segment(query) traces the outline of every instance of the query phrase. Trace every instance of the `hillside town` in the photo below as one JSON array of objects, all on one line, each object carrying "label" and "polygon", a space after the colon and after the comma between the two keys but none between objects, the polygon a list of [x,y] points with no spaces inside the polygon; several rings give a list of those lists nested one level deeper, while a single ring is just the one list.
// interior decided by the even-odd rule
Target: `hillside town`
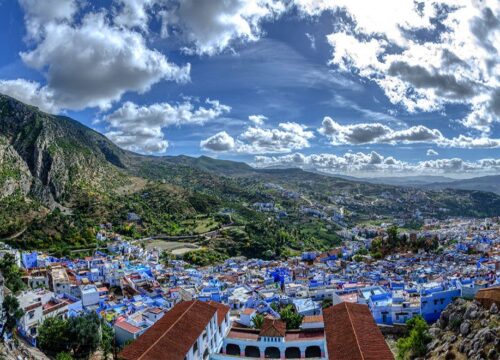
[{"label": "hillside town", "polygon": [[[435,323],[448,305],[458,298],[473,299],[482,290],[500,286],[500,226],[497,218],[476,220],[457,218],[444,221],[428,221],[423,230],[401,235],[411,239],[435,239],[439,245],[438,251],[397,252],[376,260],[367,252],[376,240],[387,236],[387,228],[383,226],[358,227],[342,231],[343,245],[323,253],[305,252],[299,256],[282,260],[265,261],[258,259],[233,258],[211,266],[197,267],[136,241],[112,240],[102,231],[99,236],[106,249],[84,258],[59,258],[39,252],[22,252],[5,247],[0,253],[2,258],[10,253],[22,270],[22,279],[26,287],[16,295],[23,313],[16,326],[16,333],[31,346],[36,347],[39,327],[50,317],[70,318],[93,312],[113,328],[115,349],[121,359],[153,359],[169,345],[169,359],[190,359],[277,358],[353,359],[353,349],[359,353],[359,358],[369,358],[369,353],[375,351],[381,359],[393,356],[382,334],[400,331],[409,319],[420,315],[429,324]],[[343,356],[344,343],[354,341],[353,347]],[[0,298],[10,294],[10,290],[1,284]]]}]

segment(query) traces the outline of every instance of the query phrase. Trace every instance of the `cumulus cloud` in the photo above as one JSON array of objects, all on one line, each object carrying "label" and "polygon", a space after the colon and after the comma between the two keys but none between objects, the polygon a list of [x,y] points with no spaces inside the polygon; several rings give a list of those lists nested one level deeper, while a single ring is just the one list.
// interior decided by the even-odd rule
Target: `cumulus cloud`
[{"label": "cumulus cloud", "polygon": [[413,126],[406,129],[397,130],[393,129],[386,125],[379,123],[365,123],[345,125],[340,124],[329,117],[325,117],[322,122],[319,132],[329,138],[332,145],[353,145],[375,143],[380,143],[393,144],[402,143],[406,144],[413,143],[434,143],[439,146],[443,147],[466,148],[495,148],[500,147],[500,139],[495,139],[484,137],[474,138],[462,135],[450,139],[445,137],[438,129],[431,129],[422,125]]},{"label": "cumulus cloud", "polygon": [[235,147],[235,142],[233,138],[226,132],[222,131],[200,142],[200,147],[205,150],[210,151],[217,152],[232,151]]},{"label": "cumulus cloud", "polygon": [[439,153],[433,149],[428,149],[426,153],[427,156],[435,156],[439,155]]},{"label": "cumulus cloud", "polygon": [[118,109],[103,118],[110,130],[104,134],[118,145],[126,149],[137,152],[146,153],[157,153],[164,152],[168,146],[168,142],[164,137],[163,129],[171,126],[194,125],[202,125],[209,121],[217,118],[230,111],[230,107],[222,104],[219,101],[207,99],[204,106],[195,107],[189,100],[179,104],[157,103],[146,106],[140,106],[131,102],[126,102]]},{"label": "cumulus cloud", "polygon": [[262,115],[250,115],[248,118],[250,121],[256,125],[260,126],[264,124],[264,122],[268,119],[266,116]]},{"label": "cumulus cloud", "polygon": [[[235,140],[226,133],[222,132],[206,139],[201,142],[201,147],[206,150],[215,151],[233,151],[239,153],[255,154],[272,153],[287,153],[296,150],[310,147],[309,140],[314,137],[313,131],[307,130],[307,126],[292,122],[285,123],[280,123],[277,128],[264,128],[256,126],[249,127],[242,133]],[[224,142],[224,146],[219,144]],[[231,144],[231,146],[226,145]]]},{"label": "cumulus cloud", "polygon": [[59,109],[54,102],[52,91],[45,86],[42,87],[39,83],[22,79],[18,79],[14,80],[0,80],[0,93],[7,94],[14,98],[30,105],[37,106],[43,111],[50,113],[54,113],[59,111]]},{"label": "cumulus cloud", "polygon": [[[122,5],[118,14],[114,18],[108,11],[86,12],[79,7],[75,1],[69,0],[56,1],[52,0],[45,1],[21,0],[21,4],[25,12],[25,20],[29,41],[33,47],[19,55],[26,65],[40,71],[46,78],[47,85],[34,85],[51,95],[51,102],[41,107],[48,109],[65,109],[78,110],[89,107],[98,107],[105,110],[129,91],[144,93],[161,80],[169,80],[181,83],[189,81],[190,65],[179,66],[168,61],[165,55],[154,49],[149,48],[143,33],[122,25],[129,18],[139,18],[137,24],[143,21],[139,9],[149,1],[129,0],[117,1]],[[20,95],[21,86],[16,93],[19,98],[30,98],[30,88],[25,87],[26,93]],[[132,27],[135,23],[129,19]]]},{"label": "cumulus cloud", "polygon": [[410,112],[443,110],[447,104],[467,104],[471,111],[462,120],[463,125],[485,133],[490,131],[494,123],[499,121],[499,91],[500,79],[497,75],[499,67],[500,19],[500,3],[494,0],[474,1],[443,0],[419,3],[412,0],[363,2],[345,0],[329,1],[295,0],[294,2],[302,14],[314,16],[326,11],[337,11],[345,14],[348,20],[341,22],[327,39],[333,50],[330,63],[341,70],[355,73],[378,84],[392,103],[401,105]]},{"label": "cumulus cloud", "polygon": [[148,24],[150,17],[148,10],[155,4],[155,0],[115,0],[116,6],[114,11],[115,13],[114,20],[115,24],[129,28],[138,28],[148,33]]},{"label": "cumulus cloud", "polygon": [[25,19],[28,36],[34,39],[39,39],[45,31],[46,25],[54,22],[67,21],[71,21],[78,10],[78,3],[74,0],[46,0],[42,1],[36,0],[18,0],[25,13]]},{"label": "cumulus cloud", "polygon": [[384,156],[374,151],[370,153],[355,152],[348,152],[342,155],[328,154],[329,153],[305,155],[299,153],[277,156],[256,156],[252,165],[259,167],[297,167],[309,170],[313,170],[331,173],[360,174],[391,173],[405,175],[418,173],[419,174],[461,174],[468,173],[495,174],[500,172],[500,159],[482,159],[475,161],[466,161],[459,158],[429,160],[411,163],[397,159],[391,156]]},{"label": "cumulus cloud", "polygon": [[46,72],[48,85],[61,107],[72,109],[81,109],[87,107],[99,107],[106,110],[127,91],[145,92],[154,84],[163,79],[185,82],[189,79],[189,65],[181,67],[171,63],[158,51],[149,49],[142,35],[133,31],[117,27],[109,23],[103,13],[91,13],[84,17],[80,25],[72,25],[65,23],[47,25],[45,38],[31,51],[21,53],[22,60],[29,66]]},{"label": "cumulus cloud", "polygon": [[254,1],[238,0],[183,0],[176,2],[176,6],[162,12],[164,34],[168,33],[168,29],[172,29],[182,35],[189,44],[185,50],[189,53],[195,53],[201,55],[214,55],[231,46],[232,42],[238,40],[243,42],[259,40],[261,33],[261,22],[266,19],[271,19],[279,15],[285,10],[285,6],[281,1],[271,0],[258,0]]}]

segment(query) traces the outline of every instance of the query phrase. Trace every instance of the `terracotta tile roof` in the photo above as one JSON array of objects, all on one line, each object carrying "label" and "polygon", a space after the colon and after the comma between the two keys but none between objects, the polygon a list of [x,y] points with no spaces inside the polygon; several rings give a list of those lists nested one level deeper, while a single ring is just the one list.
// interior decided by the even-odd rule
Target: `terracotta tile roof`
[{"label": "terracotta tile roof", "polygon": [[230,307],[227,306],[218,302],[213,301],[209,301],[208,304],[216,308],[217,310],[217,321],[219,326],[221,325],[225,318],[227,313],[230,311]]},{"label": "terracotta tile roof", "polygon": [[246,315],[250,315],[254,313],[255,311],[256,313],[256,310],[251,308],[245,308],[241,313]]},{"label": "terracotta tile roof", "polygon": [[122,322],[117,322],[116,321],[115,326],[119,327],[128,332],[134,334],[142,330],[141,329],[141,328],[135,326],[125,321],[120,321]]},{"label": "terracotta tile roof", "polygon": [[266,317],[262,325],[259,335],[261,337],[285,337],[286,333],[286,325],[283,321],[274,319],[271,319]]},{"label": "terracotta tile roof", "polygon": [[43,305],[39,302],[32,304],[25,307],[24,310],[26,312],[37,308],[42,306]]},{"label": "terracotta tile roof", "polygon": [[312,316],[304,316],[302,323],[314,323],[323,322],[323,316],[321,315],[314,315]]},{"label": "terracotta tile roof", "polygon": [[168,312],[133,343],[127,346],[119,355],[119,359],[130,360],[183,360],[185,356],[217,311],[217,308],[201,301],[191,301],[181,302]]},{"label": "terracotta tile roof", "polygon": [[152,308],[150,308],[146,311],[156,314],[159,314],[163,312],[164,311],[160,308],[156,307]]},{"label": "terracotta tile roof", "polygon": [[368,307],[364,305],[344,302],[328,308],[323,311],[328,354],[330,360],[393,360],[394,358],[380,330],[376,324]]}]

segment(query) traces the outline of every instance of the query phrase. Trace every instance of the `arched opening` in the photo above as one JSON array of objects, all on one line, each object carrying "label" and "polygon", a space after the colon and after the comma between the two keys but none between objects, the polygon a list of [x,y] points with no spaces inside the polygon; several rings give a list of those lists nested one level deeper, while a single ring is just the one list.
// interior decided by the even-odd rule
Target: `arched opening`
[{"label": "arched opening", "polygon": [[297,347],[290,347],[285,350],[285,358],[288,359],[300,359],[301,355],[300,349]]},{"label": "arched opening", "polygon": [[203,358],[204,360],[208,360],[209,356],[209,349],[207,349],[209,348],[205,349],[203,356]]},{"label": "arched opening", "polygon": [[241,355],[240,351],[240,347],[238,345],[234,344],[227,344],[226,347],[226,354],[229,355],[234,355],[239,356]]},{"label": "arched opening", "polygon": [[310,346],[306,348],[305,355],[306,358],[312,358],[321,357],[321,350],[319,346]]},{"label": "arched opening", "polygon": [[265,349],[265,358],[274,359],[280,359],[280,350],[276,347],[269,347]]},{"label": "arched opening", "polygon": [[260,350],[258,347],[254,346],[246,346],[245,351],[245,357],[260,358]]}]

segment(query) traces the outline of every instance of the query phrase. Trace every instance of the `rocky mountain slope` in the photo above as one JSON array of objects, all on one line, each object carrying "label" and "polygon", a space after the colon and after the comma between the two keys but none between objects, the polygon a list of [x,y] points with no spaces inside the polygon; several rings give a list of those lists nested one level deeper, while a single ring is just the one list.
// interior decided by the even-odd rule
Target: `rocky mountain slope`
[{"label": "rocky mountain slope", "polygon": [[457,299],[443,311],[440,318],[429,330],[433,340],[428,346],[427,359],[469,359],[473,360],[488,359],[500,359],[500,317],[498,308],[494,303],[489,309],[485,309],[481,304],[475,301],[467,301],[463,299]]}]

